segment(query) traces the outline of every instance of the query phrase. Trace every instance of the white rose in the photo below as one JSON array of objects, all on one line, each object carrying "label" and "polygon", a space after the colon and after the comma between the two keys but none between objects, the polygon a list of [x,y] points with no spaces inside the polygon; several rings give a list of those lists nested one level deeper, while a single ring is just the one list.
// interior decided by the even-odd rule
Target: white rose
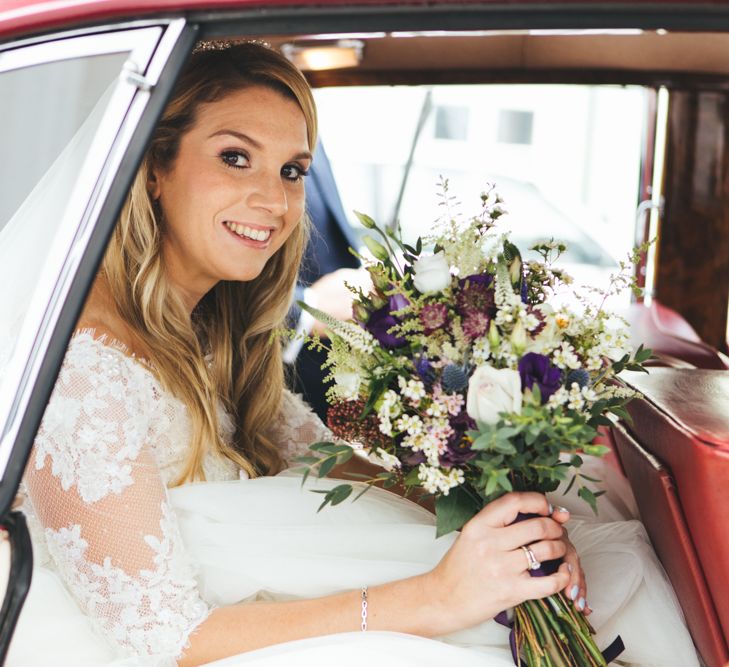
[{"label": "white rose", "polygon": [[449,286],[451,281],[450,268],[443,252],[439,252],[433,255],[421,257],[413,264],[414,275],[413,280],[415,287],[423,294],[434,293],[439,292]]},{"label": "white rose", "polygon": [[346,398],[357,398],[361,381],[360,377],[357,373],[351,372],[340,372],[334,374],[333,378],[340,392],[340,395]]},{"label": "white rose", "polygon": [[518,371],[509,369],[496,369],[489,365],[483,365],[478,367],[469,380],[467,403],[467,412],[469,416],[478,422],[486,424],[495,424],[499,418],[499,413],[504,412],[520,413],[522,405],[521,379]]}]

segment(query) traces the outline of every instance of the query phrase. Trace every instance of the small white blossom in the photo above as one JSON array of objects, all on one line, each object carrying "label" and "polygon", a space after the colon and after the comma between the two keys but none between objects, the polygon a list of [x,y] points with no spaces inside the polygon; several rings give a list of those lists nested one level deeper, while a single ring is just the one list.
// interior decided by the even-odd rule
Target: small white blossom
[{"label": "small white blossom", "polygon": [[423,423],[421,419],[418,415],[412,415],[404,414],[399,418],[395,424],[399,432],[406,432],[410,435],[418,435],[424,433]]},{"label": "small white blossom", "polygon": [[438,467],[433,467],[421,464],[418,470],[418,476],[424,489],[432,494],[441,493],[448,496],[450,490],[464,482],[465,478],[462,470],[453,468],[445,472]]},{"label": "small white blossom", "polygon": [[571,386],[568,391],[568,395],[569,397],[567,407],[574,410],[579,410],[583,408],[585,403],[583,395],[579,385],[575,382]]},{"label": "small white blossom", "polygon": [[481,364],[487,361],[491,354],[490,345],[487,337],[481,337],[474,341],[472,349],[471,357],[474,362]]},{"label": "small white blossom", "polygon": [[399,395],[393,390],[388,390],[383,395],[380,401],[380,405],[377,412],[382,416],[387,416],[390,418],[394,418],[401,414],[402,410],[402,406]]},{"label": "small white blossom", "polygon": [[626,334],[622,331],[609,329],[602,332],[599,337],[599,347],[603,355],[611,359],[616,360],[629,353],[631,348]]},{"label": "small white blossom", "polygon": [[523,322],[526,329],[531,332],[538,328],[542,321],[533,313],[526,313],[523,319]]},{"label": "small white blossom", "polygon": [[425,414],[429,417],[437,418],[446,415],[449,411],[446,405],[441,402],[435,401],[425,410]]},{"label": "small white blossom", "polygon": [[[433,406],[426,411],[429,416],[438,417],[445,416],[445,414],[456,416],[461,412],[461,409],[465,402],[464,396],[460,393],[452,394],[448,394],[443,392],[439,384],[436,384],[433,390],[433,396],[434,402]],[[438,410],[435,409],[437,406]]]},{"label": "small white blossom", "polygon": [[585,363],[585,368],[589,371],[597,371],[601,369],[603,364],[603,359],[598,349],[593,348],[588,351],[587,356]]},{"label": "small white blossom", "polygon": [[568,390],[564,387],[560,387],[557,391],[550,396],[548,400],[548,406],[551,408],[555,408],[568,402],[569,398],[570,398]]},{"label": "small white blossom", "polygon": [[387,452],[381,448],[376,449],[376,456],[379,461],[383,467],[387,470],[391,470],[396,469],[401,467],[401,463],[399,459],[395,456]]},{"label": "small white blossom", "polygon": [[618,398],[625,399],[634,398],[640,396],[640,393],[627,387],[613,385],[605,386],[600,392],[600,398],[608,399],[617,397]]},{"label": "small white blossom", "polygon": [[379,415],[379,423],[378,425],[380,432],[387,436],[392,437],[395,435],[392,424],[391,420],[386,416]]},{"label": "small white blossom", "polygon": [[554,364],[561,369],[576,369],[581,367],[581,362],[575,353],[573,347],[566,341],[562,343],[561,347],[554,352],[552,359]]},{"label": "small white blossom", "polygon": [[398,382],[402,395],[410,401],[411,405],[415,406],[419,405],[420,401],[426,396],[426,390],[423,382],[417,379],[410,379],[406,381],[402,376],[398,376]]}]

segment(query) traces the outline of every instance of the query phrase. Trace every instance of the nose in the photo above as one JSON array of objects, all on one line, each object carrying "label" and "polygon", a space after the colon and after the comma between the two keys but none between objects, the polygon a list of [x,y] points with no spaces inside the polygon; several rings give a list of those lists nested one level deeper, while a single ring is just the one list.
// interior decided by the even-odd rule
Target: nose
[{"label": "nose", "polygon": [[271,215],[275,217],[282,217],[288,210],[288,206],[287,195],[281,175],[278,171],[274,173],[267,170],[257,173],[249,182],[251,187],[248,197],[248,204],[253,208],[266,211]]}]

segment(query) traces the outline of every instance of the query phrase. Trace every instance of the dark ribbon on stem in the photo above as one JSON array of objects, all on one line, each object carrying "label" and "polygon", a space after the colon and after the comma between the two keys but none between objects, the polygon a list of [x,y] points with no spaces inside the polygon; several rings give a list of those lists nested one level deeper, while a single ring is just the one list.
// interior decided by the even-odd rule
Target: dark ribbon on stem
[{"label": "dark ribbon on stem", "polygon": [[[516,639],[514,629],[514,619],[509,619],[506,611],[502,611],[493,619],[498,623],[510,629],[509,640],[514,664],[520,667],[528,667],[526,663],[520,659],[517,652]],[[534,570],[528,570],[530,576],[537,577],[549,576],[557,571],[563,559],[554,559],[556,560],[545,561],[540,564],[540,567]],[[608,664],[617,658],[625,649],[621,636],[617,636],[610,645],[601,652],[605,660]],[[536,514],[525,514],[519,513],[514,523],[539,516],[541,516]]]}]

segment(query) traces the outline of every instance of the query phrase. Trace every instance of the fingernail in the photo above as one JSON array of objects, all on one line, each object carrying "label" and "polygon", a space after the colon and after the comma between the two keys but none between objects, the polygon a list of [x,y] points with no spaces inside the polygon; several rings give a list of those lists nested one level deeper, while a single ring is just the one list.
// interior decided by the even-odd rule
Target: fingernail
[{"label": "fingernail", "polygon": [[575,599],[579,590],[579,587],[575,584],[570,591],[569,595],[572,600],[576,600]]},{"label": "fingernail", "polygon": [[583,611],[585,607],[585,599],[581,597],[577,602],[577,606],[580,611]]},{"label": "fingernail", "polygon": [[548,503],[548,514],[550,515],[554,513],[554,506],[550,503]]},{"label": "fingernail", "polygon": [[561,506],[557,506],[556,508],[558,512],[567,513],[569,513],[569,510],[566,508]]},{"label": "fingernail", "polygon": [[569,563],[568,562],[567,566],[570,573],[574,572],[573,571],[573,565]]}]

